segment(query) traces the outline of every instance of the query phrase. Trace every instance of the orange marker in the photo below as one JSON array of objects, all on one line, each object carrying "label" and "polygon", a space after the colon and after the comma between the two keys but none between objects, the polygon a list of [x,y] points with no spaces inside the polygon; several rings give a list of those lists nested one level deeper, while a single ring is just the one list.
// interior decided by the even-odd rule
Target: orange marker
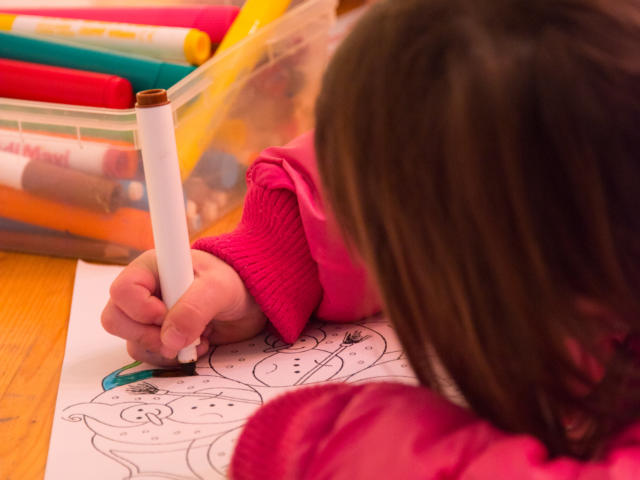
[{"label": "orange marker", "polygon": [[142,210],[130,208],[121,208],[114,213],[108,214],[93,212],[84,208],[62,204],[19,190],[10,187],[0,186],[0,217],[2,217],[77,235],[128,246],[138,250],[146,250],[153,247],[153,241],[149,213]]}]

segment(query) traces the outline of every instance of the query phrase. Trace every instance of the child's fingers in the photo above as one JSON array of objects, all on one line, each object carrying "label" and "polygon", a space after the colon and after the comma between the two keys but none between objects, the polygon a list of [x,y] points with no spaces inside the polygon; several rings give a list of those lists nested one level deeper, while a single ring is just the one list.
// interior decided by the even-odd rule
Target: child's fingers
[{"label": "child's fingers", "polygon": [[160,352],[162,345],[160,339],[160,328],[156,326],[142,324],[130,318],[113,302],[109,300],[102,313],[101,320],[103,328],[109,333],[139,345],[140,347],[151,351]]},{"label": "child's fingers", "polygon": [[134,281],[141,286],[153,293],[158,293],[159,288],[158,279],[158,269],[156,260],[155,251],[149,250],[140,255],[131,262],[118,276],[115,281],[118,283],[130,283]]},{"label": "child's fingers", "polygon": [[160,325],[166,313],[166,308],[162,300],[153,295],[158,288],[156,273],[144,262],[139,262],[140,256],[119,274],[111,285],[110,294],[112,301],[118,305],[127,316],[141,323]]},{"label": "child's fingers", "polygon": [[202,336],[207,336],[212,344],[225,344],[238,342],[254,336],[261,332],[264,328],[266,324],[266,317],[260,312],[255,313],[235,322],[223,321],[223,322],[214,320],[210,323],[208,328]]},{"label": "child's fingers", "polygon": [[208,338],[201,337],[199,345],[196,348],[196,350],[198,358],[207,353],[210,347],[210,344]]},{"label": "child's fingers", "polygon": [[227,301],[227,295],[220,291],[213,291],[210,282],[195,280],[178,301],[165,316],[161,329],[161,341],[166,348],[176,352],[200,337],[209,323],[219,311],[225,307]]},{"label": "child's fingers", "polygon": [[[210,348],[210,343],[208,337],[200,336],[200,342],[196,348],[196,353],[198,358],[205,354]],[[163,344],[160,349],[161,357],[169,359],[175,359],[178,355],[179,349],[172,348],[167,346]]]},{"label": "child's fingers", "polygon": [[160,352],[149,350],[137,343],[132,341],[127,341],[127,352],[133,359],[159,366],[170,366],[179,364],[175,358],[166,358]]}]

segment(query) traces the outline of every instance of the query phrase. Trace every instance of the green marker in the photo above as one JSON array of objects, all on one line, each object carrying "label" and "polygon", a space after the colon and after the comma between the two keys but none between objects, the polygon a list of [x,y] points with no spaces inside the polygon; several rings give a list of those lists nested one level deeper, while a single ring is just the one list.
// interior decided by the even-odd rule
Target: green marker
[{"label": "green marker", "polygon": [[117,53],[97,47],[87,47],[64,41],[53,41],[21,35],[0,32],[0,57],[37,63],[53,65],[116,75],[126,78],[131,82],[134,92],[150,89],[160,88],[167,89],[193,71],[197,67],[164,62],[141,56]]}]

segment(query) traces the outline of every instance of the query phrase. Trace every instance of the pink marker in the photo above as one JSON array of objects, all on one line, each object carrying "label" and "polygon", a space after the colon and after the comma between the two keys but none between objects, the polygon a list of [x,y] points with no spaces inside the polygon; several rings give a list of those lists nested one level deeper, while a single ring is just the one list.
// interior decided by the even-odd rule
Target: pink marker
[{"label": "pink marker", "polygon": [[220,43],[239,12],[239,7],[228,5],[193,5],[191,6],[115,7],[102,7],[80,8],[69,7],[49,8],[17,8],[5,9],[0,6],[0,12],[5,13],[36,15],[52,17],[107,21],[146,25],[182,27],[198,29],[208,34],[213,44]]}]

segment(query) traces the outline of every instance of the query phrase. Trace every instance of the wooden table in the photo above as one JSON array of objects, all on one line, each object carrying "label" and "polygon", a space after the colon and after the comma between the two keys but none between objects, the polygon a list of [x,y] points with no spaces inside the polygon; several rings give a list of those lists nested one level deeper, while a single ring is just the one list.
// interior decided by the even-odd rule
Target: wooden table
[{"label": "wooden table", "polygon": [[[47,455],[60,373],[64,353],[76,264],[75,260],[0,251],[0,480],[26,480],[43,478]],[[240,219],[241,209],[236,209],[209,229],[205,234],[213,235],[232,230]]]}]

